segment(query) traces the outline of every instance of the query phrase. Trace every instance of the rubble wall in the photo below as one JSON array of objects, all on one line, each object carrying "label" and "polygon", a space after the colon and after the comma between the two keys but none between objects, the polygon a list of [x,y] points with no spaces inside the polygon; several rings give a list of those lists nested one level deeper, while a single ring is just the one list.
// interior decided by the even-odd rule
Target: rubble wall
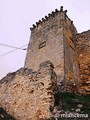
[{"label": "rubble wall", "polygon": [[57,90],[57,86],[56,75],[54,71],[53,70],[53,65],[49,62],[45,62],[41,64],[39,70],[36,72],[35,72],[30,69],[21,68],[21,69],[14,73],[11,73],[9,74],[4,78],[0,81],[0,105],[7,113],[11,115],[18,120],[45,120],[48,118],[52,117],[53,115],[51,111],[54,109],[54,101],[55,103],[54,95]]},{"label": "rubble wall", "polygon": [[77,50],[78,56],[79,70],[80,77],[79,88],[79,92],[83,94],[90,94],[90,30],[85,32],[84,32],[77,35]]}]

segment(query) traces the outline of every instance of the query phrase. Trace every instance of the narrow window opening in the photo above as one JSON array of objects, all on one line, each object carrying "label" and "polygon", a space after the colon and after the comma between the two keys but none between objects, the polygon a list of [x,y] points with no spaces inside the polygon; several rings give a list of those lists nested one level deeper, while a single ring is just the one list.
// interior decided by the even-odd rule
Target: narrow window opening
[{"label": "narrow window opening", "polygon": [[43,42],[39,44],[39,49],[40,49],[46,46],[46,41]]}]

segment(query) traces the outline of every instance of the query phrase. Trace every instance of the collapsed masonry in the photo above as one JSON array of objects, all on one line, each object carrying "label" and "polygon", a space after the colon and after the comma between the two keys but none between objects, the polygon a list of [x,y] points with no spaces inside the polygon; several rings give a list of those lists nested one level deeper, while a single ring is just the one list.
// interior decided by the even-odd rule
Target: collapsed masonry
[{"label": "collapsed masonry", "polygon": [[63,7],[61,7],[60,11],[56,9],[55,12],[53,12],[38,22],[31,29],[31,35],[30,42],[28,46],[27,54],[25,63],[25,67],[13,73],[9,74],[0,81],[0,107],[4,108],[7,112],[8,113],[18,120],[45,120],[51,117],[53,117],[53,113],[55,106],[55,94],[59,92],[71,92],[81,94],[90,94],[90,31],[87,31],[79,34],[76,29],[73,23],[68,17],[66,14],[67,10],[63,11]]},{"label": "collapsed masonry", "polygon": [[21,68],[21,69],[14,73],[9,74],[4,78],[0,81],[0,106],[6,110],[7,112],[8,113],[18,120],[40,120],[41,118],[44,120],[46,120],[46,118],[49,118],[53,116],[52,112],[50,110],[52,109],[53,111],[55,104],[55,100],[54,95],[57,91],[57,77],[54,71],[53,70],[54,67],[53,66],[48,60],[47,62],[40,64],[40,67],[38,71],[37,72],[33,71],[30,69],[25,68]]}]

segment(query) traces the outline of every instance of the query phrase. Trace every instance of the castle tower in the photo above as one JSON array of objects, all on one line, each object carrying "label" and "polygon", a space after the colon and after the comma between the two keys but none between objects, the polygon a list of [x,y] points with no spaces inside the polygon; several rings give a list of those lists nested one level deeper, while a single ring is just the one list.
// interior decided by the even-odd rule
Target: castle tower
[{"label": "castle tower", "polygon": [[41,21],[40,19],[38,23],[37,21],[35,26],[34,24],[33,27],[29,29],[31,29],[31,34],[30,41],[28,47],[25,64],[25,67],[28,68],[36,70],[39,68],[39,64],[45,61],[49,61],[48,60],[52,62],[55,68],[54,69],[58,77],[58,85],[60,85],[60,82],[63,81],[72,81],[73,84],[77,84],[75,82],[76,79],[75,76],[77,76],[77,66],[76,59],[75,42],[75,36],[77,33],[77,31],[74,25],[73,26],[73,21],[70,20],[66,14],[67,12],[67,10],[63,11],[63,7],[61,7],[59,12],[57,9],[47,16],[46,15],[44,19],[43,17]]}]

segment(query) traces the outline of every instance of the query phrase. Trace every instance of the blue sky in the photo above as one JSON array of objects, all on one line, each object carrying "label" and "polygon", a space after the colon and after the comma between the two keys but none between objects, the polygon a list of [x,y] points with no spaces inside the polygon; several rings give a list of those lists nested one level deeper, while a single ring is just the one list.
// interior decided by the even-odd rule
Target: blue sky
[{"label": "blue sky", "polygon": [[[68,16],[73,20],[78,32],[86,31],[86,30],[90,29],[90,0],[0,0],[0,43],[6,44],[18,47],[28,44],[30,36],[30,29],[29,29],[32,25],[34,23],[49,13],[57,8],[58,9],[60,9],[60,6],[64,6],[65,7],[63,8],[68,10]],[[17,50],[9,54],[3,56],[1,55],[5,54],[10,51],[14,50],[14,48],[11,48],[0,45],[0,79],[8,73],[16,70],[23,66],[24,64],[25,59],[26,51],[22,50]]]}]

